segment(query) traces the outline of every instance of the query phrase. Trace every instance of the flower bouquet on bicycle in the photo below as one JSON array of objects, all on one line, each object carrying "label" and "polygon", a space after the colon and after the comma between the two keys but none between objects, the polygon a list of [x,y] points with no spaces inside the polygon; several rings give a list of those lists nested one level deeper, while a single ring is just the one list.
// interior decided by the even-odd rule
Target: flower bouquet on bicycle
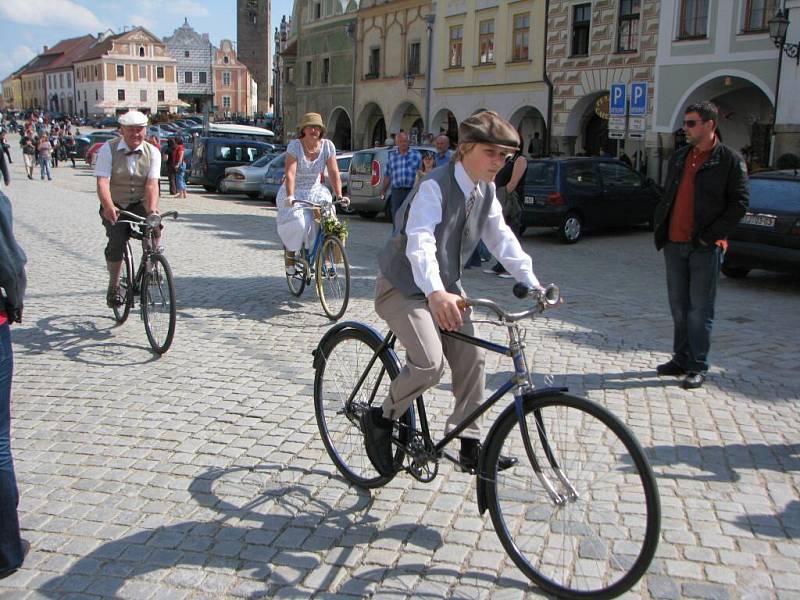
[{"label": "flower bouquet on bicycle", "polygon": [[[384,336],[363,323],[341,322],[327,332],[314,351],[316,418],[327,452],[340,472],[352,483],[367,488],[383,486],[401,471],[425,483],[435,478],[443,458],[477,477],[477,504],[481,514],[488,508],[497,534],[514,563],[545,591],[567,598],[607,598],[624,593],[640,579],[654,556],[660,529],[660,504],[654,476],[641,448],[630,430],[606,409],[586,399],[567,394],[565,388],[534,389],[518,323],[560,303],[556,286],[542,287],[532,270],[532,262],[505,221],[491,181],[520,140],[515,129],[494,113],[483,112],[462,121],[455,161],[431,172],[406,198],[397,211],[394,233],[380,254],[375,309],[391,330]],[[481,239],[518,283],[514,294],[533,299],[533,308],[517,313],[508,312],[490,300],[468,299],[461,285],[461,270]],[[438,443],[432,439],[422,394],[439,383],[447,362],[451,370],[455,406],[445,425],[445,434]],[[486,350],[512,358],[514,375],[484,401]],[[507,347],[479,338],[471,309],[487,309],[508,334]],[[480,418],[509,391],[514,399],[500,415],[481,444]],[[397,339],[406,351],[406,363],[402,368],[394,350]],[[458,437],[461,451],[454,457],[444,449]]]},{"label": "flower bouquet on bicycle", "polygon": [[302,245],[299,252],[286,253],[286,278],[290,292],[295,296],[300,296],[306,286],[311,284],[313,277],[316,281],[316,287],[323,310],[330,319],[337,320],[344,315],[349,301],[350,287],[350,266],[345,250],[345,243],[348,236],[347,223],[338,220],[335,210],[337,204],[346,205],[350,202],[348,198],[333,199],[326,188],[319,186],[319,191],[305,200],[293,199],[293,207],[298,211],[306,211],[314,217],[307,220],[305,240]]}]

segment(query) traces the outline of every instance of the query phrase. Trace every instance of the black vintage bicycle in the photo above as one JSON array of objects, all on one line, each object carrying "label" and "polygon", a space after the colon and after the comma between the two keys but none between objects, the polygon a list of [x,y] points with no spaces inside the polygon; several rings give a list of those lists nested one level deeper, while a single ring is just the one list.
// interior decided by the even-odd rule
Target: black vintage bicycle
[{"label": "black vintage bicycle", "polygon": [[[447,445],[512,389],[515,398],[496,419],[485,440],[477,468],[477,504],[482,515],[488,508],[494,528],[509,556],[523,573],[547,592],[566,598],[613,598],[630,589],[643,576],[656,551],[660,530],[660,502],[655,478],[642,449],[629,428],[603,406],[558,387],[533,388],[519,323],[561,302],[557,286],[550,286],[544,291],[533,291],[517,284],[515,295],[535,298],[532,309],[510,314],[491,300],[465,299],[465,306],[480,307],[495,315],[491,322],[508,329],[508,347],[453,331],[441,334],[512,358],[514,374],[462,423],[436,443],[432,440],[422,397],[397,421],[392,438],[397,472],[405,472],[422,482],[435,479],[442,458],[458,463],[458,458],[445,452]],[[396,338],[392,331],[383,336],[365,323],[341,322],[327,332],[314,351],[314,403],[317,422],[327,452],[341,474],[353,484],[366,488],[381,487],[393,478],[379,475],[367,455],[358,417],[372,405],[380,405],[387,396],[390,380],[396,377],[401,367],[394,350]],[[519,459],[513,467],[502,471],[497,464],[501,455]]]},{"label": "black vintage bicycle", "polygon": [[163,354],[169,349],[174,336],[176,321],[175,290],[171,268],[161,248],[158,244],[163,221],[167,216],[177,220],[178,215],[177,211],[169,211],[160,215],[154,214],[143,217],[121,209],[120,216],[126,217],[116,222],[128,224],[131,230],[131,237],[142,240],[142,253],[138,269],[134,275],[134,263],[131,243],[127,242],[124,250],[119,288],[124,303],[113,308],[115,319],[120,324],[125,322],[135,304],[135,296],[139,294],[141,315],[149,343],[156,353]]}]

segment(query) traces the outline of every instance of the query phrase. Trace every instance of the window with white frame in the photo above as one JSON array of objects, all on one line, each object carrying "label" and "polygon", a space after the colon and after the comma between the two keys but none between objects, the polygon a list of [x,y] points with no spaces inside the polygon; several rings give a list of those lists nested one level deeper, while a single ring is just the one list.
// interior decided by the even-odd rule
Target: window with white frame
[{"label": "window with white frame", "polygon": [[494,62],[494,19],[482,20],[479,25],[479,64],[488,64]]},{"label": "window with white frame", "polygon": [[140,101],[145,102],[147,101],[147,90],[145,89],[141,89],[140,92]]},{"label": "window with white frame", "polygon": [[585,3],[573,6],[573,15],[571,37],[571,56],[585,56],[589,54],[589,43],[591,23],[591,3]]},{"label": "window with white frame", "polygon": [[450,26],[449,39],[449,67],[460,67],[463,65],[462,61],[463,45],[463,25]]},{"label": "window with white frame", "polygon": [[775,14],[777,10],[777,0],[747,0],[747,4],[745,12],[745,17],[744,30],[748,32],[756,32],[767,31],[769,27],[768,22]]},{"label": "window with white frame", "polygon": [[230,109],[231,107],[231,97],[229,96],[223,96],[222,99],[223,103],[222,101],[223,108]]},{"label": "window with white frame", "polygon": [[529,57],[530,13],[517,14],[513,16],[513,39],[512,60],[518,61],[523,60],[527,60]]},{"label": "window with white frame", "polygon": [[421,59],[421,45],[419,41],[413,41],[408,46],[407,73],[410,74],[416,75],[421,73],[421,69],[420,65]]},{"label": "window with white frame", "polygon": [[681,7],[678,34],[678,39],[684,39],[703,38],[707,37],[707,28],[709,4],[708,0],[681,0]]},{"label": "window with white frame", "polygon": [[231,85],[231,73],[228,71],[224,71],[222,74],[222,82],[224,87],[230,87]]}]

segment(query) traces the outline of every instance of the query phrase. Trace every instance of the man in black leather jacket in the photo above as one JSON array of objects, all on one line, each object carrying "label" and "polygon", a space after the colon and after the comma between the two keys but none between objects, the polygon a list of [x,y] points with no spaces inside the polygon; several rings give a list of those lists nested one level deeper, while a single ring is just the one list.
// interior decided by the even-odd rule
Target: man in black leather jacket
[{"label": "man in black leather jacket", "polygon": [[746,211],[749,196],[746,164],[739,154],[719,141],[716,132],[719,117],[716,106],[708,101],[688,106],[685,112],[684,127],[689,145],[676,151],[669,163],[664,195],[655,211],[655,243],[658,250],[664,249],[669,302],[674,325],[673,356],[669,362],[657,366],[658,375],[685,376],[682,387],[689,389],[702,387],[708,368],[708,357],[719,271],[727,244],[726,239]]}]

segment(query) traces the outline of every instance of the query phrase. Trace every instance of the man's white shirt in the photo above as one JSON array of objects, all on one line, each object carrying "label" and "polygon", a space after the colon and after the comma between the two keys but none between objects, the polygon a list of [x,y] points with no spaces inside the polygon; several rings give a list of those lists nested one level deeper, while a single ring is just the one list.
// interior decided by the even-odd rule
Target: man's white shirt
[{"label": "man's white shirt", "polygon": [[[442,196],[441,189],[435,181],[428,179],[421,184],[410,206],[406,228],[407,243],[406,255],[410,262],[415,284],[428,296],[433,292],[445,289],[441,279],[436,253],[435,229],[442,219]],[[522,250],[518,240],[506,223],[502,215],[502,208],[496,197],[494,183],[489,183],[487,191],[492,200],[489,213],[481,228],[480,236],[490,251],[516,280],[530,287],[539,287],[539,283],[533,271],[531,258]],[[482,196],[480,190],[470,178],[461,163],[457,162],[455,166],[455,179],[467,200],[475,189],[479,200]]]},{"label": "man's white shirt", "polygon": [[[110,145],[113,140],[109,140],[100,147],[94,172],[94,177],[101,177],[110,178],[112,170],[112,155]],[[153,146],[154,149],[150,163],[150,168],[147,175],[147,179],[157,179],[160,177],[161,163],[161,153],[159,148]],[[127,157],[129,174],[133,175],[136,168],[136,161],[142,155],[132,154]],[[127,152],[131,150],[124,140],[121,138],[116,152]],[[138,150],[141,145],[132,150]],[[142,145],[149,142],[144,141]]]}]

